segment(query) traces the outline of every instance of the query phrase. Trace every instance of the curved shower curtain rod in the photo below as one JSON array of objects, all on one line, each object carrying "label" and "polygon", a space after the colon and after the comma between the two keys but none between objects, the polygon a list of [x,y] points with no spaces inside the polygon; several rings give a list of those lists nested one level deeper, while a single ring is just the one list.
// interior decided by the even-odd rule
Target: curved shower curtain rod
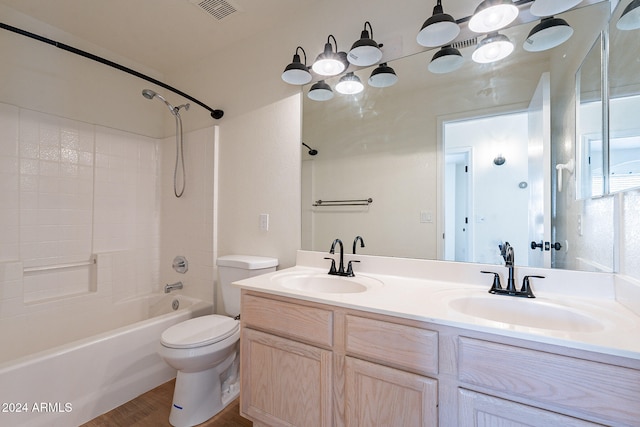
[{"label": "curved shower curtain rod", "polygon": [[124,66],[93,54],[47,38],[0,22],[0,28],[37,40],[59,48],[64,50],[109,66],[125,72],[159,86],[171,91],[199,105],[209,111],[212,118],[219,119],[223,117],[225,111],[218,109],[213,109],[200,101],[181,91],[155,79],[146,75]]}]

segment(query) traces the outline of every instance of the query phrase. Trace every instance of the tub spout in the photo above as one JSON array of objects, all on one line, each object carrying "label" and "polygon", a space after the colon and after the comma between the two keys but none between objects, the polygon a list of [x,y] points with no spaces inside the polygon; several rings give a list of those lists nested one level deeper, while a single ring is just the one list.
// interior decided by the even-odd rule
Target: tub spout
[{"label": "tub spout", "polygon": [[171,292],[172,290],[181,289],[183,288],[183,285],[181,281],[171,284],[166,284],[164,288],[164,292],[167,293]]}]

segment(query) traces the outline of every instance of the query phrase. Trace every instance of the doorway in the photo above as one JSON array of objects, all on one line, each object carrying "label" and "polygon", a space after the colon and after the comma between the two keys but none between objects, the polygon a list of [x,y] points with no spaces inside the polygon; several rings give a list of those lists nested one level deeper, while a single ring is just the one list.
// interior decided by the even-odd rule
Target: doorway
[{"label": "doorway", "polygon": [[527,265],[528,241],[529,199],[528,152],[529,138],[528,113],[525,109],[443,122],[443,141],[445,162],[444,209],[444,254],[446,260],[498,264],[504,263],[500,253],[500,245],[508,241],[520,255],[518,265]]}]

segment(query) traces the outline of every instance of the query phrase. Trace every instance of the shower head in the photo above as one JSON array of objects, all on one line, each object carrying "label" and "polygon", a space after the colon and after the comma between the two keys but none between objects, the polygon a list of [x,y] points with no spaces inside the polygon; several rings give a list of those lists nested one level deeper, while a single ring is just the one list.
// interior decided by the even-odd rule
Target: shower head
[{"label": "shower head", "polygon": [[153,91],[149,89],[144,89],[143,91],[142,89],[142,94],[145,98],[150,99],[154,99],[152,98],[156,96],[156,92]]},{"label": "shower head", "polygon": [[[163,97],[154,91],[149,89],[143,89],[142,94],[145,98],[150,100],[156,97],[165,103],[170,112],[174,115],[178,114],[178,109],[174,107]],[[178,107],[179,108],[183,107],[185,105]],[[188,109],[188,106],[187,108],[184,109]]]},{"label": "shower head", "polygon": [[303,142],[302,141],[302,145],[308,148],[309,149],[308,154],[312,156],[314,156],[318,154],[318,151],[315,149],[313,149]]}]

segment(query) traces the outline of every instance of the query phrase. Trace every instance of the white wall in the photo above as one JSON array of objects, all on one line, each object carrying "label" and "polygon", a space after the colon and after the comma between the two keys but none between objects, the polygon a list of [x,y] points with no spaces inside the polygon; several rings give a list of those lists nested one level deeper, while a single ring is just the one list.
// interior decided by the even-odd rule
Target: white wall
[{"label": "white wall", "polygon": [[[219,153],[220,158],[219,171],[218,248],[220,255],[239,253],[277,257],[283,267],[295,265],[295,250],[300,244],[300,145],[300,97],[295,95],[270,106],[230,119],[221,127]],[[269,229],[265,232],[259,228],[259,215],[263,213],[269,215]]]},{"label": "white wall", "polygon": [[[174,194],[174,175],[176,156],[176,136],[163,139],[160,144],[162,155],[162,173],[158,200],[161,223],[161,248],[159,262],[161,285],[182,281],[184,286],[182,293],[208,301],[213,301],[215,272],[214,213],[214,189],[217,178],[215,169],[218,129],[212,126],[200,130],[185,133],[183,141],[186,177],[183,195],[178,199]],[[178,255],[186,257],[189,269],[185,274],[178,273],[172,268],[173,260]],[[190,110],[181,113],[183,121],[190,120]],[[178,172],[181,180],[180,168]]]}]

